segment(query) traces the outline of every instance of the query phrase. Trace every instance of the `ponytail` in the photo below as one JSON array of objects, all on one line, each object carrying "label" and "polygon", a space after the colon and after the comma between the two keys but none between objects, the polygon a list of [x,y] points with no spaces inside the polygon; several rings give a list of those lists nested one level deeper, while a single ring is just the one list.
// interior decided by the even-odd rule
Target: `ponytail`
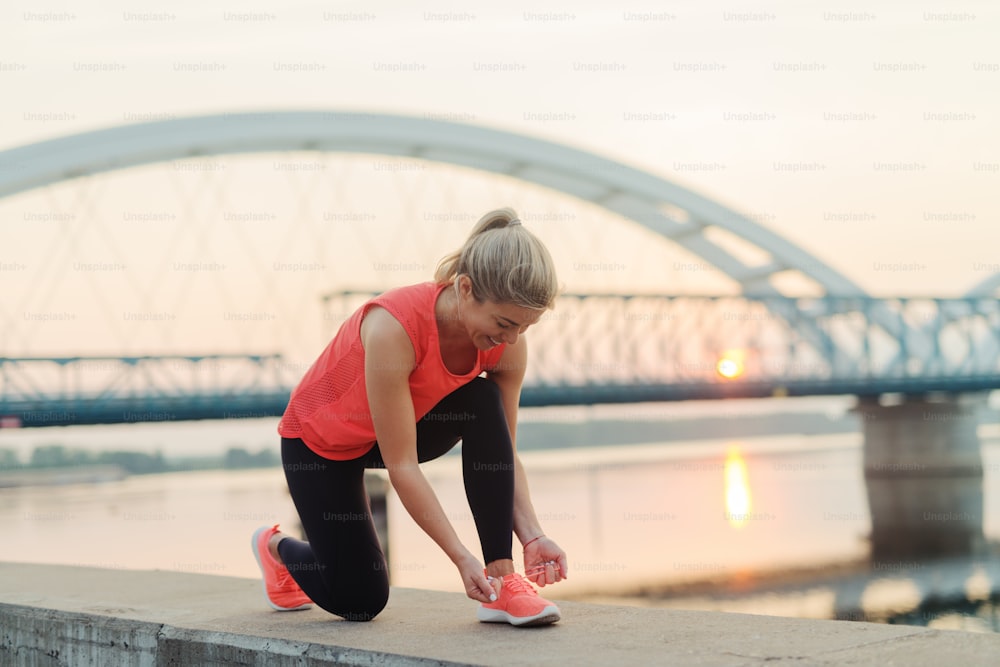
[{"label": "ponytail", "polygon": [[460,275],[468,275],[472,282],[473,296],[480,302],[487,300],[497,303],[512,303],[526,308],[543,309],[552,308],[558,291],[558,285],[553,260],[545,247],[537,237],[523,226],[514,210],[506,207],[491,211],[480,218],[462,247],[441,259],[435,271],[435,282],[450,283]]}]

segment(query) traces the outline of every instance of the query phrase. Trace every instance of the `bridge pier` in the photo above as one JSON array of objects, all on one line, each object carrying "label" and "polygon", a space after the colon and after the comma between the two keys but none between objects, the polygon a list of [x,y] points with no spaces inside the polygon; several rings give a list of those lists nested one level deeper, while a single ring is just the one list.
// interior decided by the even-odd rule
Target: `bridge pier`
[{"label": "bridge pier", "polygon": [[983,550],[983,469],[977,429],[980,409],[985,403],[985,393],[969,393],[947,396],[905,396],[901,403],[881,404],[876,397],[860,397],[855,410],[862,417],[864,438],[864,472],[872,525],[871,556],[873,567],[887,569],[927,558],[975,555]]}]

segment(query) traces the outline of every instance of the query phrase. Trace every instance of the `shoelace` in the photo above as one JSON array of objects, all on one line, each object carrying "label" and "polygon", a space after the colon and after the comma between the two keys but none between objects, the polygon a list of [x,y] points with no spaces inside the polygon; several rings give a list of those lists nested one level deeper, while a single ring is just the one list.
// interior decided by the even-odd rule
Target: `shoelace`
[{"label": "shoelace", "polygon": [[508,588],[513,592],[518,592],[527,593],[533,595],[537,595],[537,593],[530,583],[520,575],[516,573],[512,573],[503,577],[502,582],[503,587]]},{"label": "shoelace", "polygon": [[276,582],[279,588],[286,588],[297,584],[294,580],[286,566],[278,564]]},{"label": "shoelace", "polygon": [[[536,565],[530,568],[525,571],[525,575],[530,577],[546,573],[546,563],[541,563],[543,564]],[[556,572],[560,569],[559,564],[555,562],[547,564],[551,565]]]}]

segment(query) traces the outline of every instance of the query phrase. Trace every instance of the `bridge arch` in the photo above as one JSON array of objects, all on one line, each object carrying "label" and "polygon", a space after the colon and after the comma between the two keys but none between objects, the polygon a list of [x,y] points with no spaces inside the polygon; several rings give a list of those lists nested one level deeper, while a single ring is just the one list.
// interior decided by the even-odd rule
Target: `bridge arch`
[{"label": "bridge arch", "polygon": [[[369,153],[421,159],[474,168],[545,186],[599,206],[642,225],[704,259],[740,285],[743,294],[758,295],[778,294],[769,278],[782,271],[795,270],[816,282],[827,294],[858,296],[866,293],[851,280],[802,249],[745,216],[703,196],[657,176],[586,151],[509,132],[435,119],[354,112],[324,111],[278,111],[197,116],[120,126],[53,139],[0,152],[0,197],[83,176],[152,163],[214,155],[298,150],[305,151]],[[771,262],[761,266],[749,266],[704,233],[712,227],[722,228],[770,254]]]}]

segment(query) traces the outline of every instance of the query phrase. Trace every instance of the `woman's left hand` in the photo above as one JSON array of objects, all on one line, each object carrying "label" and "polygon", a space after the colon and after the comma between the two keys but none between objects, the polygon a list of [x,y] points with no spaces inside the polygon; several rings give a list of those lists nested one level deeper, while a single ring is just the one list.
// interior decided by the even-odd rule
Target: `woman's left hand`
[{"label": "woman's left hand", "polygon": [[531,541],[524,549],[524,563],[525,577],[539,587],[555,583],[567,578],[568,570],[565,552],[550,538],[543,536],[538,539]]}]

